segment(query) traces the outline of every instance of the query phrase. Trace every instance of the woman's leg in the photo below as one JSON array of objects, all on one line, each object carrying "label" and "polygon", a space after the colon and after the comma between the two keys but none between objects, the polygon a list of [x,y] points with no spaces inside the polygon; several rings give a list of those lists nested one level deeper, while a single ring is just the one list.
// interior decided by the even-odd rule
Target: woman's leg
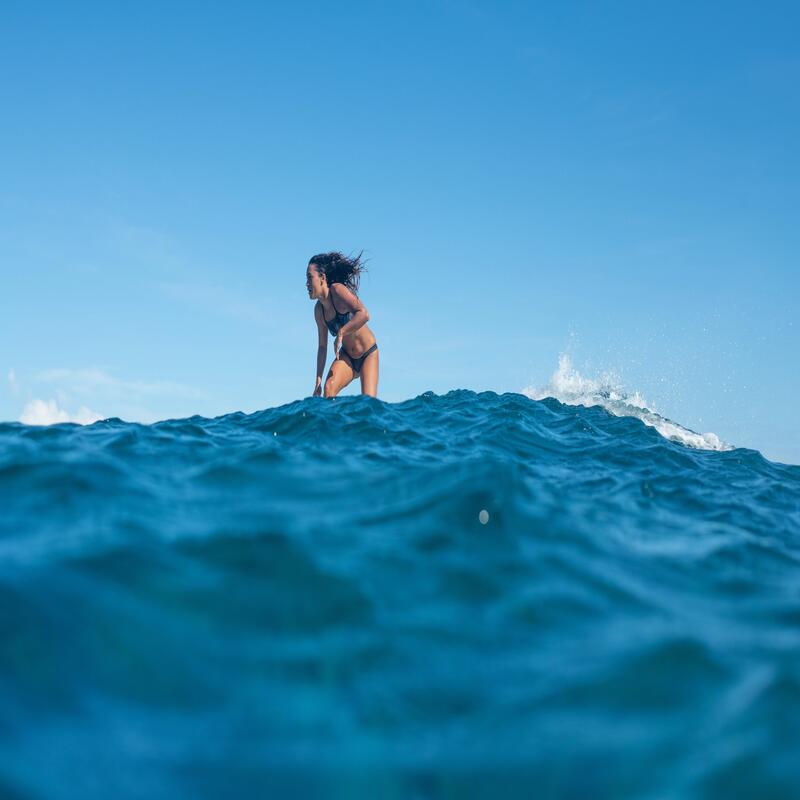
[{"label": "woman's leg", "polygon": [[366,357],[363,363],[360,374],[362,394],[377,397],[377,393],[379,373],[379,350],[377,349]]},{"label": "woman's leg", "polygon": [[345,356],[333,361],[325,381],[324,388],[324,397],[334,397],[353,380],[354,376],[353,371]]}]

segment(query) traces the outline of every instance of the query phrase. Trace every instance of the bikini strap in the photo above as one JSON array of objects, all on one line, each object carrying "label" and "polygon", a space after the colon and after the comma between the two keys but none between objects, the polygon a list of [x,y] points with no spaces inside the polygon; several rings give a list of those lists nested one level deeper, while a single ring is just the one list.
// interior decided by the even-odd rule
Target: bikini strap
[{"label": "bikini strap", "polygon": [[337,308],[333,299],[333,292],[330,293],[331,302],[333,306],[335,314],[338,316],[342,316],[353,315],[352,311],[343,312],[339,312]]}]

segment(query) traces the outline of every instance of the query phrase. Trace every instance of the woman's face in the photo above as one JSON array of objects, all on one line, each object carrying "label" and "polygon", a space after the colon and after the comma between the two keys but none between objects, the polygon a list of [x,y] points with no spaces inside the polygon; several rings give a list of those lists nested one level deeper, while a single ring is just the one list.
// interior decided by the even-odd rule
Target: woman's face
[{"label": "woman's face", "polygon": [[325,279],[320,274],[316,264],[312,263],[308,265],[306,273],[306,284],[307,290],[311,299],[319,298],[321,296],[323,287],[325,284]]}]

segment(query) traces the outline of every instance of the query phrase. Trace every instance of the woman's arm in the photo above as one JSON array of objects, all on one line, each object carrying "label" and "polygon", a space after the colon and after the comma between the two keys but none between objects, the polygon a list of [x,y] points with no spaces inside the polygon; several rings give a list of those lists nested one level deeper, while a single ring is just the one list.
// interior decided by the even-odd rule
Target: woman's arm
[{"label": "woman's arm", "polygon": [[327,328],[324,321],[324,313],[319,302],[316,302],[314,310],[314,314],[318,329],[318,343],[315,386],[313,396],[319,396],[322,392],[321,385],[323,373],[327,356]]},{"label": "woman's arm", "polygon": [[370,318],[367,310],[356,295],[341,283],[336,283],[331,285],[330,290],[335,293],[337,308],[344,306],[347,311],[353,312],[352,318],[344,325],[340,328],[339,332],[342,338],[353,333],[365,324]]}]

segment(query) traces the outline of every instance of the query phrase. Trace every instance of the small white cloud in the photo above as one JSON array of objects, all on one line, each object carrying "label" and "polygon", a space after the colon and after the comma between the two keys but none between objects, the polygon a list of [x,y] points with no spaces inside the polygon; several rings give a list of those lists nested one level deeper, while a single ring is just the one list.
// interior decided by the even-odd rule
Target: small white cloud
[{"label": "small white cloud", "polygon": [[19,392],[19,387],[14,369],[13,368],[8,371],[8,380],[12,393],[16,396]]},{"label": "small white cloud", "polygon": [[48,400],[34,399],[25,406],[19,420],[22,424],[35,425],[47,425],[71,422],[86,425],[101,420],[103,416],[85,406],[81,406],[77,413],[72,415],[58,406],[56,400]]},{"label": "small white cloud", "polygon": [[[202,390],[169,380],[143,381],[118,378],[101,367],[78,369],[56,368],[29,374],[25,383],[25,394],[28,400],[37,397],[44,397],[33,411],[33,402],[28,404],[24,413],[49,422],[66,421],[58,412],[66,413],[70,422],[89,423],[101,418],[118,417],[126,420],[148,423],[169,417],[187,416],[195,412],[198,403],[207,397]],[[92,410],[99,407],[105,410],[104,416]],[[79,406],[80,410],[76,413],[69,412]]]},{"label": "small white cloud", "polygon": [[35,399],[25,406],[19,421],[25,424],[34,425],[46,425],[64,422],[69,422],[69,416],[66,412],[59,408],[55,400],[46,401],[38,399]]}]

